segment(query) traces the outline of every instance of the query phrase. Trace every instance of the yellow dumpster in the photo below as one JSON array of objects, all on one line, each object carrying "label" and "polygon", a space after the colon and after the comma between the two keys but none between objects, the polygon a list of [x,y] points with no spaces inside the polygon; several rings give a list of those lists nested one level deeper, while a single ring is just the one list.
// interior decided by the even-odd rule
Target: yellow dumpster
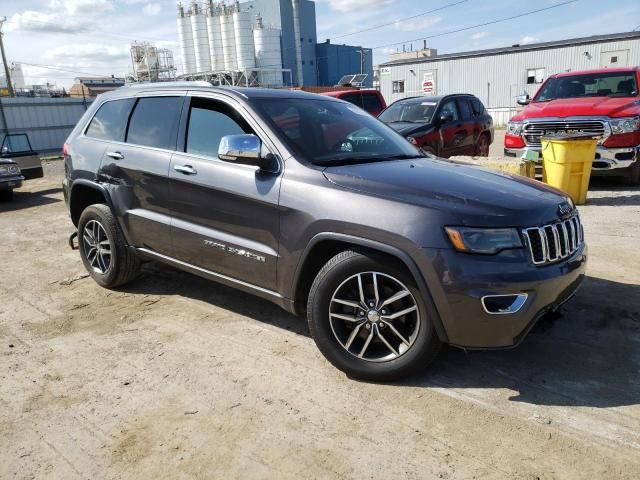
[{"label": "yellow dumpster", "polygon": [[576,204],[584,204],[586,200],[592,166],[596,151],[597,140],[594,136],[577,134],[562,136],[547,136],[542,138],[543,172],[543,181],[548,184],[565,192],[571,197]]}]

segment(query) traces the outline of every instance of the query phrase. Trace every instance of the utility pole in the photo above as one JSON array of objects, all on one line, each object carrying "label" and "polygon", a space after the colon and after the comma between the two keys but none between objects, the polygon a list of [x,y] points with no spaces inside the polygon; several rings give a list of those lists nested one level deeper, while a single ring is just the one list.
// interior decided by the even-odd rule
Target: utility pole
[{"label": "utility pole", "polygon": [[5,54],[3,42],[3,38],[2,27],[4,23],[7,19],[6,16],[0,17],[0,53],[2,57],[3,61],[8,90],[11,98],[15,96],[9,68],[7,59]]},{"label": "utility pole", "polygon": [[358,53],[360,53],[360,74],[363,74],[364,72],[364,58],[365,53],[369,51],[371,49],[365,49],[361,47],[360,46],[360,50],[355,51]]}]

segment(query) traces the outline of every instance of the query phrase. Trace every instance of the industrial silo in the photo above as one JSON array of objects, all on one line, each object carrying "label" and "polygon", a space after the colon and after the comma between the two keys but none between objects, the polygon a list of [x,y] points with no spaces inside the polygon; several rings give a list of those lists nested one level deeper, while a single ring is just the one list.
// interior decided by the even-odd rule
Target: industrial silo
[{"label": "industrial silo", "polygon": [[212,0],[209,0],[206,22],[209,41],[209,46],[211,62],[211,68],[213,71],[225,69],[224,58],[222,43],[220,18],[221,8],[219,4],[214,4]]},{"label": "industrial silo", "polygon": [[235,42],[237,63],[238,69],[242,70],[255,68],[255,61],[254,40],[251,23],[251,14],[247,11],[241,11],[238,2],[236,2],[235,9],[233,13],[233,22],[235,34]]},{"label": "industrial silo", "polygon": [[220,20],[222,47],[224,59],[224,70],[237,70],[237,59],[235,41],[235,35],[233,19],[233,9],[229,9],[223,5],[223,9],[219,18]]},{"label": "industrial silo", "polygon": [[195,59],[195,68],[197,72],[206,72],[211,70],[211,58],[209,48],[209,42],[205,15],[196,1],[192,1],[191,14],[191,24],[193,39]]},{"label": "industrial silo", "polygon": [[192,29],[190,18],[190,12],[185,13],[183,5],[180,3],[178,7],[177,24],[179,41],[183,62],[183,74],[194,73],[196,69],[196,61]]},{"label": "industrial silo", "polygon": [[[263,26],[262,19],[258,17],[253,33],[255,46],[255,55],[257,68],[266,69],[282,69],[281,32],[279,29]],[[272,72],[261,72],[261,82],[265,86],[280,86],[283,84],[282,71],[274,71]]]}]

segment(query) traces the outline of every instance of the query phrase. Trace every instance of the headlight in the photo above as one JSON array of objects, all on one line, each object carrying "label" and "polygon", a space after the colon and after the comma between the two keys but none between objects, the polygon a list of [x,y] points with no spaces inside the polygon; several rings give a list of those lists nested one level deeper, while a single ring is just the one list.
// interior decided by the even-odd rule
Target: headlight
[{"label": "headlight", "polygon": [[1,166],[0,167],[0,175],[17,175],[21,172],[20,171],[18,167],[14,165],[3,165]]},{"label": "headlight", "polygon": [[521,122],[508,122],[507,125],[506,129],[506,133],[512,135],[521,135],[524,124]]},{"label": "headlight", "polygon": [[613,134],[619,134],[630,133],[635,132],[640,130],[640,117],[622,117],[624,118],[611,119],[609,123]]},{"label": "headlight", "polygon": [[485,254],[495,254],[502,250],[522,247],[522,242],[517,230],[513,228],[505,228],[491,229],[479,228],[457,227],[445,227],[445,231],[456,250],[463,252]]}]

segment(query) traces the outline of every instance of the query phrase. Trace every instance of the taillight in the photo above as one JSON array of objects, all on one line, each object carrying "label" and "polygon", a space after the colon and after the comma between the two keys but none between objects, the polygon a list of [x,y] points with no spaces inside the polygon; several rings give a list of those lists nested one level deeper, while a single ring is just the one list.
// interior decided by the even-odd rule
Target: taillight
[{"label": "taillight", "polygon": [[67,157],[69,154],[69,148],[67,143],[64,143],[63,147],[63,151],[62,152],[64,157]]}]

